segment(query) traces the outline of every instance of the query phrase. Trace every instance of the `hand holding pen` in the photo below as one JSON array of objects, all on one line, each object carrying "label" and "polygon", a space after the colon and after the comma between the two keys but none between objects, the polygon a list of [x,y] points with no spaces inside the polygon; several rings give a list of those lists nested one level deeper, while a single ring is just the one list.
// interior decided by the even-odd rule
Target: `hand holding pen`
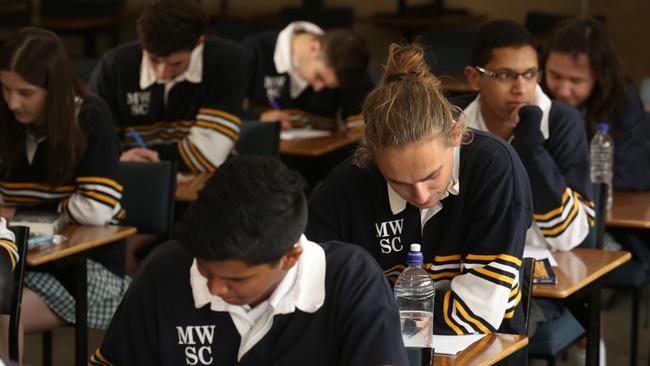
[{"label": "hand holding pen", "polygon": [[289,114],[281,110],[279,103],[273,98],[270,97],[268,98],[270,106],[274,109],[261,113],[260,118],[260,122],[281,122],[282,129],[285,130],[291,127],[291,123]]},{"label": "hand holding pen", "polygon": [[157,151],[152,150],[147,147],[147,145],[140,135],[133,129],[130,129],[129,132],[131,136],[139,147],[129,149],[123,152],[120,158],[121,161],[129,161],[152,162],[156,162],[160,161],[159,155]]}]

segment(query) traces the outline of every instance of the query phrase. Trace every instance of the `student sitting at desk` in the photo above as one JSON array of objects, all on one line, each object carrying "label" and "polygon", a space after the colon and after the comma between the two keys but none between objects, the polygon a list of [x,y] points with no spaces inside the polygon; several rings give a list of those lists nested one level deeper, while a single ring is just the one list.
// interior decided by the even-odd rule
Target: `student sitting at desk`
[{"label": "student sitting at desk", "polygon": [[563,103],[552,101],[546,96],[538,84],[541,73],[538,64],[537,53],[532,43],[532,38],[524,27],[513,21],[497,20],[484,25],[476,32],[471,51],[471,66],[465,67],[465,74],[472,89],[480,93],[476,96],[457,101],[464,110],[462,117],[469,127],[490,132],[510,142],[519,156],[529,176],[533,200],[534,220],[526,236],[526,245],[545,246],[552,250],[569,250],[580,244],[588,234],[594,215],[590,175],[589,154],[582,118],[576,109]]},{"label": "student sitting at desk", "polygon": [[[0,105],[0,211],[9,221],[18,207],[59,211],[69,222],[90,225],[104,225],[125,215],[119,203],[123,188],[115,181],[119,156],[119,142],[113,128],[110,112],[102,100],[89,94],[75,77],[62,42],[53,32],[36,28],[25,28],[4,45],[0,53],[0,79],[3,95]],[[74,300],[66,288],[68,282],[57,270],[50,272],[27,272],[25,276],[25,288],[23,293],[21,325],[26,332],[45,331],[61,324],[74,322]],[[100,329],[107,325],[126,287],[123,276],[124,252],[114,251],[88,260],[89,326]],[[3,340],[7,333],[5,328],[0,333]]]},{"label": "student sitting at desk", "polygon": [[364,104],[365,137],[354,157],[340,164],[311,196],[307,237],[314,241],[339,240],[360,245],[373,255],[392,283],[405,267],[409,245],[421,242],[426,268],[436,281],[435,322],[434,334],[458,334],[498,332],[523,334],[524,319],[520,304],[519,271],[526,232],[532,217],[530,189],[527,175],[515,151],[505,141],[484,132],[468,130],[453,118],[458,111],[442,95],[439,80],[430,73],[421,48],[415,45],[400,46],[393,44],[390,48],[384,75],[377,88],[368,95]]},{"label": "student sitting at desk", "polygon": [[307,203],[303,193],[302,178],[274,158],[242,155],[229,159],[209,181],[185,213],[177,240],[163,244],[154,251],[131,286],[116,313],[101,345],[90,359],[93,365],[356,365],[407,365],[406,356],[401,338],[399,315],[391,289],[375,261],[361,248],[336,242],[314,243],[302,235],[307,219]]},{"label": "student sitting at desk", "polygon": [[[241,42],[244,55],[246,78],[246,95],[251,112],[247,112],[250,118],[258,119],[264,122],[281,121],[284,128],[291,127],[290,116],[286,109],[294,109],[314,115],[334,119],[340,114],[347,128],[362,127],[361,108],[364,99],[371,87],[367,69],[369,57],[369,52],[363,39],[358,35],[348,30],[340,29],[325,32],[316,25],[308,22],[293,22],[281,31],[268,31],[251,36]],[[261,107],[267,110],[260,114],[252,111]]]},{"label": "student sitting at desk", "polygon": [[[650,119],[645,111],[638,91],[632,82],[626,79],[623,68],[606,33],[604,25],[595,19],[569,19],[558,25],[546,48],[544,57],[545,77],[545,85],[555,98],[579,108],[585,117],[585,128],[590,139],[595,132],[595,124],[604,122],[610,125],[610,134],[614,140],[613,191],[650,191]],[[609,228],[608,232],[626,250],[630,250],[646,269],[650,268],[650,250],[647,244],[650,238],[647,230],[640,230]],[[604,246],[619,249],[619,246],[606,238]]]},{"label": "student sitting at desk", "polygon": [[89,84],[90,88],[107,102],[122,133],[121,138],[126,148],[120,160],[145,161],[171,160],[179,162],[179,171],[211,172],[227,158],[239,136],[240,112],[243,101],[243,89],[244,85],[241,52],[237,45],[217,38],[204,36],[207,17],[195,0],[160,0],[150,4],[138,20],[139,42],[132,42],[118,47],[106,53],[93,72]]}]

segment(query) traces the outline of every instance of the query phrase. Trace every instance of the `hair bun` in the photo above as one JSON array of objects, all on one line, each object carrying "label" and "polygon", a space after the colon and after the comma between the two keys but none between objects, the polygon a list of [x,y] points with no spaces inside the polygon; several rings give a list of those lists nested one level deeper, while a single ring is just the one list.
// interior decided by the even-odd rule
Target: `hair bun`
[{"label": "hair bun", "polygon": [[423,47],[418,44],[411,44],[405,45],[391,44],[389,48],[389,52],[385,67],[382,82],[389,83],[399,81],[428,82],[439,83],[436,77],[431,73],[428,65],[426,62]]}]

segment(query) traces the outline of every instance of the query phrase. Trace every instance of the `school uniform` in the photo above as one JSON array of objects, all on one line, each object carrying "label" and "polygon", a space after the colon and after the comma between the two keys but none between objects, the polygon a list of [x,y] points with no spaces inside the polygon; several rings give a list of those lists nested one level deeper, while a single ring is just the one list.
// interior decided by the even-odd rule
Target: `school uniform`
[{"label": "school uniform", "polygon": [[472,131],[473,136],[470,142],[454,148],[451,180],[441,200],[432,208],[421,210],[404,200],[392,189],[376,166],[371,163],[365,168],[358,167],[349,159],[334,169],[310,199],[307,236],[314,241],[338,240],[360,245],[375,258],[392,283],[405,267],[410,244],[421,243],[425,266],[435,281],[436,291],[434,322],[434,334],[460,334],[498,332],[523,334],[523,316],[520,305],[519,274],[526,230],[530,224],[532,213],[531,195],[527,175],[515,151],[504,141],[480,131]]},{"label": "school uniform", "polygon": [[[587,141],[583,126],[584,122],[577,110],[565,104],[550,100],[542,91],[541,87],[537,86],[532,104],[540,108],[542,112],[541,121],[521,120],[514,130],[510,142],[520,158],[529,176],[533,202],[533,222],[526,235],[526,245],[543,246],[553,250],[569,250],[580,244],[588,234],[595,218]],[[462,119],[469,127],[489,132],[481,113],[481,94],[467,104],[460,101],[459,106],[464,109]]]},{"label": "school uniform", "polygon": [[195,172],[212,172],[227,158],[239,136],[240,115],[243,98],[243,76],[241,52],[236,45],[228,41],[205,36],[205,41],[193,49],[188,70],[169,82],[157,82],[153,69],[143,54],[140,43],[134,42],[119,46],[105,54],[91,76],[89,87],[106,101],[121,132],[121,138],[126,149],[138,146],[138,142],[131,131],[135,131],[149,148],[157,151],[161,159],[179,162],[179,170]]},{"label": "school uniform", "polygon": [[[317,92],[304,80],[298,75],[291,48],[293,37],[300,32],[306,32],[314,34],[324,34],[323,30],[314,24],[300,21],[291,23],[281,31],[268,31],[252,35],[241,42],[244,57],[246,77],[246,86],[245,95],[248,99],[251,109],[270,109],[270,99],[275,100],[281,109],[296,109],[300,111],[332,118],[340,117],[345,123],[347,128],[355,128],[363,125],[361,109],[365,97],[372,87],[369,80],[364,84],[360,86],[333,89],[325,88]],[[246,111],[247,118],[258,119],[260,112]]]},{"label": "school uniform", "polygon": [[168,242],[155,250],[125,296],[100,346],[91,358],[91,364],[98,365],[305,365],[406,365],[407,361],[401,336],[398,311],[390,287],[370,256],[358,248],[340,243],[324,243],[321,247],[302,236],[298,244],[304,249],[297,263],[285,276],[268,299],[255,307],[231,305],[209,292],[206,279],[198,271],[195,260],[179,242]]},{"label": "school uniform", "polygon": [[[76,173],[68,182],[54,187],[47,184],[47,137],[37,131],[28,130],[26,137],[26,151],[24,164],[14,168],[7,176],[0,179],[0,205],[17,205],[19,209],[40,210],[53,210],[65,215],[68,222],[87,225],[103,225],[123,219],[125,214],[120,205],[123,187],[116,181],[118,163],[120,151],[117,137],[114,131],[110,113],[105,103],[97,97],[88,96],[77,100],[77,119],[87,143],[86,149],[76,168]],[[112,250],[93,257],[88,261],[89,307],[89,326],[100,327],[108,322],[126,287],[123,276],[124,258],[123,251]],[[67,321],[74,323],[74,299],[70,294],[74,282],[61,271],[49,268],[46,272],[28,271],[25,275],[25,284],[40,296],[51,309]]]}]

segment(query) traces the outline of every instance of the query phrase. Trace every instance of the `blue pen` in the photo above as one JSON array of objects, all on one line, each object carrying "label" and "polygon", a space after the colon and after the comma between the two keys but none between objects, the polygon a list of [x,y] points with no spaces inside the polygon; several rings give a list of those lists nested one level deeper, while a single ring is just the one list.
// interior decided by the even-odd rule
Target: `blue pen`
[{"label": "blue pen", "polygon": [[139,134],[133,129],[131,129],[130,132],[131,135],[134,139],[139,147],[144,148],[146,149],[147,147],[146,143],[143,140]]}]

